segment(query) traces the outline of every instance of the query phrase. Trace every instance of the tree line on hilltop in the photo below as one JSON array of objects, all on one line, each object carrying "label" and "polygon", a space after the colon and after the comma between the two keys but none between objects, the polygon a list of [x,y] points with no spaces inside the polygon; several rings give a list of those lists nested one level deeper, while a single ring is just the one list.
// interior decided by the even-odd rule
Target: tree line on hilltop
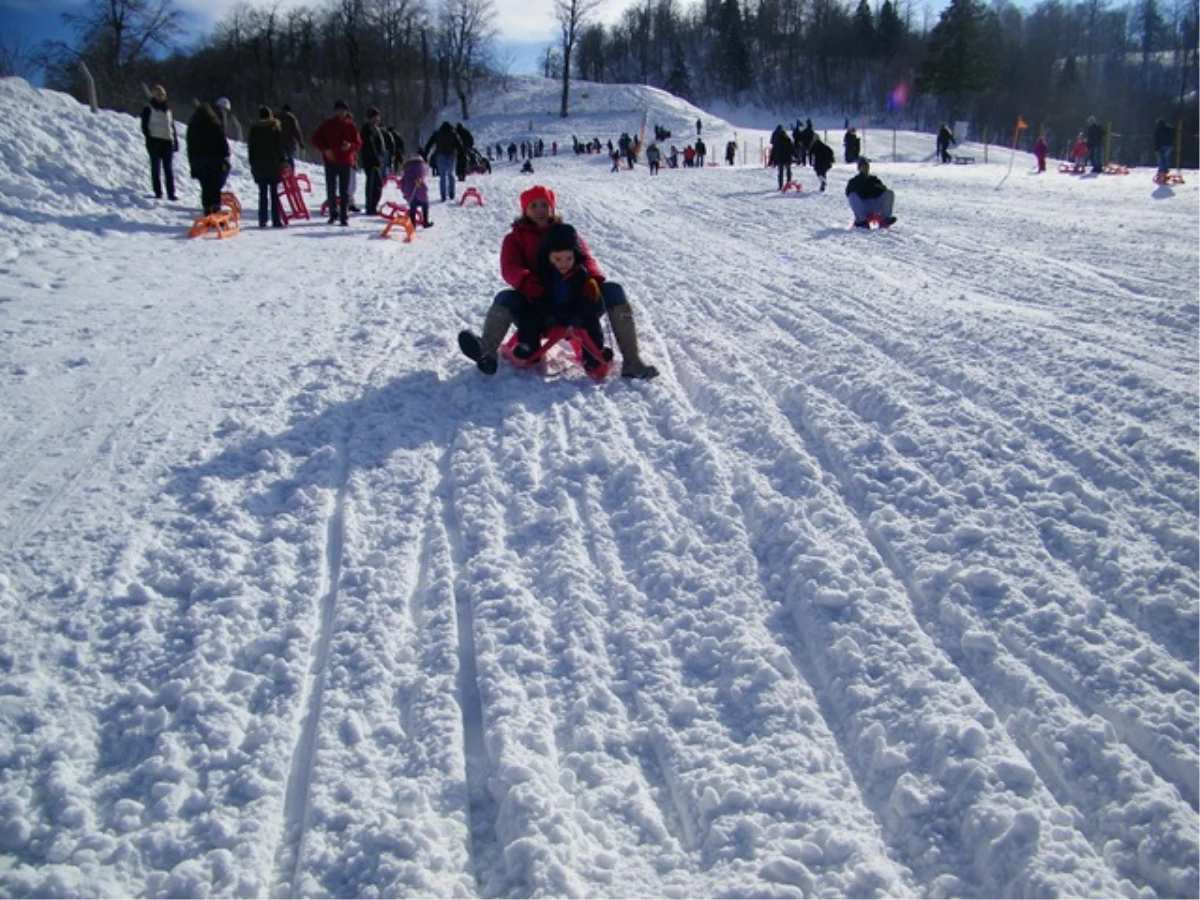
[{"label": "tree line on hilltop", "polygon": [[[1123,7],[1104,0],[1043,0],[1025,10],[1006,0],[951,0],[935,22],[917,18],[910,0],[698,0],[688,7],[675,0],[636,0],[609,26],[595,21],[600,0],[553,0],[561,37],[541,57],[542,73],[562,82],[561,115],[569,115],[572,80],[653,85],[703,106],[717,100],[779,110],[782,122],[822,114],[874,125],[933,131],[940,121],[970,121],[973,139],[1009,143],[1018,117],[1030,125],[1019,136],[1026,146],[1045,131],[1053,154],[1062,155],[1089,115],[1112,125],[1114,159],[1131,165],[1151,159],[1150,135],[1157,117],[1183,122],[1183,165],[1197,165],[1197,88],[1200,0],[1133,0]],[[140,110],[148,83],[167,84],[175,102],[228,96],[237,110],[289,103],[304,123],[316,123],[341,98],[359,111],[373,105],[409,139],[429,133],[435,109],[453,104],[465,122],[480,86],[505,77],[506,62],[498,57],[496,15],[492,0],[330,0],[296,8],[237,6],[192,46],[182,47],[183,15],[172,0],[89,0],[64,16],[74,38],[25,48],[17,37],[0,37],[0,74],[41,75],[46,85],[86,100],[89,73],[103,107]]]}]

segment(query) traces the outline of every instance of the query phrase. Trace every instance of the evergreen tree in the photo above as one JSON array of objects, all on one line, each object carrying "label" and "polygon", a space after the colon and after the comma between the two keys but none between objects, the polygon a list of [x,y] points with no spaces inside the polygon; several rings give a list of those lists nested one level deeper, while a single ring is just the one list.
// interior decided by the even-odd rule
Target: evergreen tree
[{"label": "evergreen tree", "polygon": [[673,38],[671,44],[671,68],[666,82],[664,86],[667,91],[676,96],[686,99],[690,99],[692,92],[685,55],[681,44],[678,38]]},{"label": "evergreen tree", "polygon": [[861,59],[870,59],[876,57],[878,41],[873,16],[868,0],[859,0],[853,18],[853,36],[854,42],[853,55]]},{"label": "evergreen tree", "polygon": [[729,95],[736,97],[749,89],[753,84],[753,73],[741,9],[738,0],[723,0],[718,16],[718,32],[722,39],[716,50],[716,59],[719,82]]},{"label": "evergreen tree", "polygon": [[885,0],[879,9],[878,22],[875,29],[880,57],[891,60],[899,51],[905,35],[905,27],[897,12],[892,0]]},{"label": "evergreen tree", "polygon": [[991,89],[995,80],[995,50],[988,37],[995,30],[988,11],[979,0],[951,0],[950,4],[942,13],[937,24],[929,35],[925,56],[917,77],[917,86],[920,91],[939,97],[948,105],[951,118],[957,118],[966,111],[968,97]]}]

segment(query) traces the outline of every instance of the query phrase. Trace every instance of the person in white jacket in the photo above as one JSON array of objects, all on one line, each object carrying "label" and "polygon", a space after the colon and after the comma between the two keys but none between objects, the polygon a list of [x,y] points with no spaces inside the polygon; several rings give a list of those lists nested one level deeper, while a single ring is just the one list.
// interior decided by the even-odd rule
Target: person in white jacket
[{"label": "person in white jacket", "polygon": [[178,149],[178,140],[175,133],[173,115],[167,103],[167,95],[163,85],[156,85],[151,89],[149,102],[143,109],[141,115],[141,126],[146,142],[151,168],[152,187],[156,198],[163,199],[164,181],[168,200],[177,201],[173,168],[173,155]]}]

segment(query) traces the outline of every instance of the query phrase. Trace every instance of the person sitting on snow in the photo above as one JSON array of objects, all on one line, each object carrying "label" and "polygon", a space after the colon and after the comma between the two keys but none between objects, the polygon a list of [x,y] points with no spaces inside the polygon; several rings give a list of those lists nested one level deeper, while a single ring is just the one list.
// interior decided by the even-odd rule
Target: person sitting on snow
[{"label": "person sitting on snow", "polygon": [[[545,295],[545,288],[537,273],[537,253],[548,230],[563,220],[555,213],[555,193],[541,185],[535,185],[520,195],[521,216],[514,221],[511,232],[503,238],[500,257],[501,275],[511,287],[497,293],[487,312],[481,336],[465,330],[458,335],[459,348],[485,375],[497,372],[497,352],[515,319],[531,301],[537,301]],[[608,314],[616,344],[623,357],[621,375],[628,378],[649,379],[658,375],[658,369],[641,361],[633,310],[621,285],[607,279],[588,249],[582,237],[578,236],[578,263],[599,285],[604,308]]]},{"label": "person sitting on snow", "polygon": [[589,370],[597,368],[613,355],[604,346],[604,337],[600,319],[603,307],[600,285],[581,265],[582,255],[578,234],[572,226],[557,222],[549,228],[537,252],[537,272],[544,289],[544,295],[533,302],[527,303],[517,318],[517,343],[513,349],[513,357],[526,360],[538,350],[542,336],[547,329],[557,325],[583,328],[602,356],[597,358],[585,345],[583,349],[584,367]]},{"label": "person sitting on snow", "polygon": [[860,157],[857,162],[858,174],[847,183],[846,194],[855,217],[854,226],[861,228],[870,228],[870,218],[878,216],[883,227],[888,227],[895,223],[896,217],[891,214],[894,203],[894,193],[876,176],[870,174],[870,161],[864,157]]}]

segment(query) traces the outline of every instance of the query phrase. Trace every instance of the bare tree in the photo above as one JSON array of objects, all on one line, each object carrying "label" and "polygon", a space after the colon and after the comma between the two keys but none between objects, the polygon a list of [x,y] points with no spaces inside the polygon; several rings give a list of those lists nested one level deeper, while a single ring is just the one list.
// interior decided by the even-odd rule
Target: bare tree
[{"label": "bare tree", "polygon": [[74,52],[100,69],[104,81],[110,87],[116,85],[123,74],[150,58],[153,50],[169,48],[172,42],[181,32],[181,13],[173,6],[173,0],[89,0],[79,11],[63,13],[63,19],[73,30],[79,45]]},{"label": "bare tree", "polygon": [[14,76],[28,79],[37,69],[31,49],[26,44],[25,36],[19,34],[0,36],[0,77]]},{"label": "bare tree", "polygon": [[469,119],[468,104],[477,81],[485,72],[490,57],[491,45],[497,33],[495,25],[495,11],[492,0],[445,0],[439,19],[438,53],[446,78],[453,87],[460,104],[462,120]]},{"label": "bare tree", "polygon": [[600,5],[603,0],[555,0],[554,6],[555,16],[562,30],[562,93],[560,111],[560,117],[568,117],[571,59],[580,31]]}]

